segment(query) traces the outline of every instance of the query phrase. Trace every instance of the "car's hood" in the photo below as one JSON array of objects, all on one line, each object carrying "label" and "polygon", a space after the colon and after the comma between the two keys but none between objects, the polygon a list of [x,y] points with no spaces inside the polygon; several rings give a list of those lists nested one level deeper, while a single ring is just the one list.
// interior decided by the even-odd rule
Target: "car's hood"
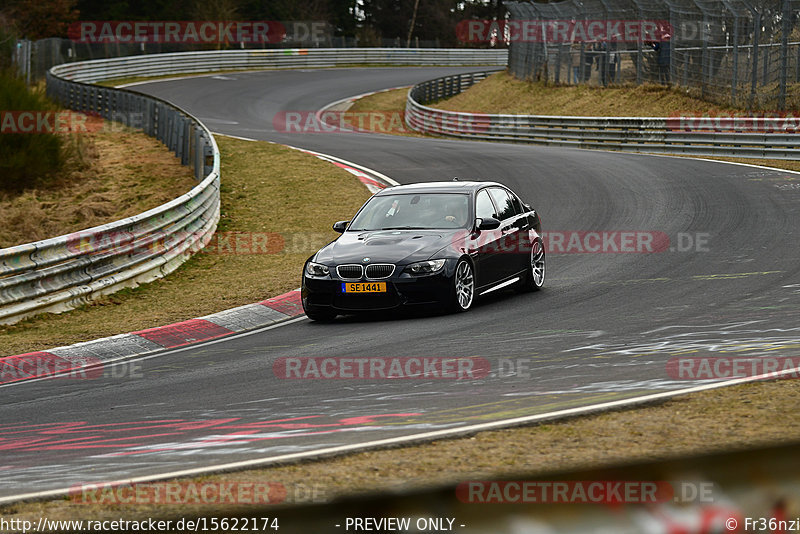
[{"label": "car's hood", "polygon": [[380,230],[382,231],[344,232],[339,238],[322,249],[317,255],[317,261],[337,265],[349,263],[365,264],[365,258],[369,258],[368,263],[384,263],[405,264],[416,261],[423,261],[429,259],[435,253],[448,245],[452,237],[452,231],[430,230]]}]

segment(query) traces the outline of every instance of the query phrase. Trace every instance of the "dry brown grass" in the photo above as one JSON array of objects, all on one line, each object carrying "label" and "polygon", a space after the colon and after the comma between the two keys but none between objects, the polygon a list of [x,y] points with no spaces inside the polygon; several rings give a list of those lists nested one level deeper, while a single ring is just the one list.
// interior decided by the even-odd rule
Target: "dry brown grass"
[{"label": "dry brown grass", "polygon": [[0,195],[0,248],[39,240],[88,228],[137,214],[162,204],[188,191],[196,184],[189,168],[181,165],[179,160],[158,141],[141,133],[115,125],[114,130],[74,135],[67,139],[67,171],[61,180],[46,189],[32,189],[17,195]]},{"label": "dry brown grass", "polygon": [[[431,104],[435,108],[456,111],[506,114],[556,115],[579,116],[644,116],[663,117],[683,113],[710,113],[738,111],[734,108],[718,106],[693,97],[678,90],[657,85],[645,85],[630,87],[555,86],[526,82],[515,79],[507,73],[501,72],[490,76],[454,97]],[[398,89],[373,95],[357,100],[349,110],[353,111],[370,111],[399,112],[405,109],[407,89]]]},{"label": "dry brown grass", "polygon": [[680,113],[713,113],[733,110],[695,98],[680,90],[651,84],[627,87],[559,86],[533,83],[517,80],[504,71],[490,76],[454,97],[436,103],[435,107],[448,110],[490,113],[583,116],[641,116],[664,117]]},{"label": "dry brown grass", "polygon": [[355,112],[387,111],[400,112],[404,111],[409,88],[404,88],[394,89],[387,91],[382,91],[359,99],[354,102],[348,111]]},{"label": "dry brown grass", "polygon": [[[800,384],[796,379],[750,384],[688,395],[656,405],[583,417],[561,422],[479,433],[468,438],[439,440],[421,445],[351,454],[342,457],[194,478],[194,482],[278,482],[290,489],[299,485],[317,487],[320,497],[329,498],[395,490],[406,491],[468,480],[542,477],[548,474],[768,446],[800,440],[800,418],[786,418],[785,406],[795,406]],[[26,518],[35,521],[41,516],[56,519],[92,518],[97,519],[164,517],[200,515],[217,516],[248,513],[247,507],[223,508],[207,505],[89,505],[62,499],[43,502],[18,504],[0,508],[4,518]]]},{"label": "dry brown grass", "polygon": [[753,165],[784,169],[800,172],[800,161],[765,159],[733,158],[716,157],[712,156],[707,156],[703,159],[708,159]]},{"label": "dry brown grass", "polygon": [[[196,480],[281,482],[288,487],[295,484],[320,484],[327,498],[395,489],[411,489],[472,479],[506,476],[519,477],[697,454],[757,447],[800,440],[800,419],[786,416],[796,407],[800,384],[795,380],[751,384],[689,395],[648,407],[583,417],[555,423],[480,433],[468,438],[437,441],[421,445],[347,455],[342,457],[204,477]],[[221,512],[213,507],[169,506],[89,506],[61,500],[13,505],[0,508],[4,518],[21,517],[35,519],[44,515],[52,519],[96,518],[101,519],[158,517],[195,514],[220,516]],[[256,181],[233,183],[224,193],[228,219],[233,229],[259,221],[257,197],[252,195]],[[357,110],[399,110],[404,106],[406,89],[369,97]],[[217,273],[218,265],[201,256],[183,275],[206,283],[206,269]],[[223,161],[252,154],[255,146],[222,140]],[[167,303],[156,286],[170,281],[152,283],[153,291],[137,289],[137,297],[161,306]],[[323,207],[331,200],[322,193],[303,189],[307,201]],[[339,198],[324,224],[338,218],[351,205]],[[270,180],[272,195],[291,203],[298,195],[284,192]],[[756,164],[799,168],[794,162],[749,160]],[[551,103],[547,109],[550,114],[566,114]],[[323,189],[329,182],[323,179],[312,183]],[[265,211],[281,205],[281,200],[276,204],[265,205]],[[240,201],[250,205],[239,213]],[[328,175],[337,172],[324,164]],[[292,182],[298,187],[304,187],[305,182]],[[285,166],[285,171],[292,174],[293,167]],[[628,114],[640,114],[637,108]],[[270,164],[268,158],[260,164]]]},{"label": "dry brown grass", "polygon": [[[222,216],[219,231],[228,236],[237,233],[245,237],[238,249],[212,248],[198,254],[169,276],[132,290],[125,290],[64,314],[39,316],[11,326],[0,326],[0,356],[29,352],[172,323],[259,301],[299,287],[302,264],[316,249],[337,236],[331,229],[332,222],[349,218],[370,195],[367,189],[352,175],[310,155],[266,142],[249,142],[218,136],[222,160]],[[264,236],[268,244],[266,251],[273,252],[270,243],[282,239],[285,245],[279,253],[249,253],[248,241],[253,234],[257,240]]]}]

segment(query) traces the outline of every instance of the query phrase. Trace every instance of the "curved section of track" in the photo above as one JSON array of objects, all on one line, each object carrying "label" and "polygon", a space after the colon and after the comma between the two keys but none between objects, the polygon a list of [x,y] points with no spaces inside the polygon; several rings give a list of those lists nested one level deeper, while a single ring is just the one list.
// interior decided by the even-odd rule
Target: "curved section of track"
[{"label": "curved section of track", "polygon": [[[402,183],[459,177],[502,180],[540,210],[549,232],[661,232],[670,238],[670,249],[654,253],[550,253],[546,290],[534,295],[499,294],[480,302],[469,314],[342,319],[331,325],[305,321],[172,351],[139,362],[140,376],[87,381],[45,380],[2,389],[0,496],[57,488],[99,480],[119,479],[336,447],[588,405],[688,387],[699,382],[677,379],[668,370],[669,359],[679,356],[800,355],[800,331],[795,314],[800,305],[800,252],[793,234],[800,225],[799,176],[786,172],[695,160],[505,144],[360,134],[289,134],[275,130],[272,119],[281,111],[313,111],[332,101],[376,89],[410,84],[466,68],[375,68],[230,74],[148,84],[137,88],[174,102],[220,133],[279,142],[331,154],[380,171]],[[475,380],[283,380],[274,376],[272,364],[280,357],[454,356],[487,358],[492,364],[492,376]]]}]

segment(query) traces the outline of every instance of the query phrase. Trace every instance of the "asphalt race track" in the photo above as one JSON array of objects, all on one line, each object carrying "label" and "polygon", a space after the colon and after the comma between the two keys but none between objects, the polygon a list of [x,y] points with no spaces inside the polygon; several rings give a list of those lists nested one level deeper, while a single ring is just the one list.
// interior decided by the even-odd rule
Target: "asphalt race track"
[{"label": "asphalt race track", "polygon": [[[197,116],[215,132],[294,145],[330,154],[379,171],[402,183],[459,178],[494,179],[507,184],[540,211],[546,231],[580,240],[601,251],[581,253],[578,241],[567,252],[549,251],[546,290],[536,294],[502,292],[479,302],[468,314],[343,318],[332,324],[315,324],[304,318],[276,328],[172,351],[139,362],[139,378],[33,381],[0,388],[0,497],[99,481],[127,478],[353,444],[588,405],[707,383],[674,376],[667,363],[676,356],[800,355],[800,251],[795,234],[800,226],[800,174],[697,160],[521,145],[350,133],[291,134],[276,131],[272,119],[281,111],[314,111],[335,100],[378,89],[406,85],[471,67],[290,70],[200,77],[141,85],[135,89],[168,99]],[[478,357],[490,361],[493,374],[473,380],[286,380],[275,377],[272,364],[280,357]],[[612,251],[623,231],[649,232],[639,235],[668,237],[670,242],[652,253]],[[581,232],[606,232],[591,240]]]}]

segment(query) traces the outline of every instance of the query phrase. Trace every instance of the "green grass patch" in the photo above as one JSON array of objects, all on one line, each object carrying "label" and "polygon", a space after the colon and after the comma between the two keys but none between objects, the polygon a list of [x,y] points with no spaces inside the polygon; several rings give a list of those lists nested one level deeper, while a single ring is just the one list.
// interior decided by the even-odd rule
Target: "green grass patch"
[{"label": "green grass patch", "polygon": [[188,191],[196,185],[191,168],[180,165],[180,160],[161,143],[141,132],[114,123],[112,128],[102,131],[63,135],[66,158],[64,166],[56,181],[16,193],[0,192],[0,249],[82,230],[135,215],[163,204]]},{"label": "green grass patch", "polygon": [[[2,112],[2,133],[0,133],[0,192],[19,192],[32,187],[47,185],[58,180],[65,159],[63,138],[55,133],[35,132],[30,133],[18,132],[19,129],[36,128],[37,118],[58,110],[57,106],[45,96],[43,92],[29,89],[23,80],[7,72],[0,72],[0,112]],[[28,122],[17,119],[19,113],[32,112],[34,119]]]}]

